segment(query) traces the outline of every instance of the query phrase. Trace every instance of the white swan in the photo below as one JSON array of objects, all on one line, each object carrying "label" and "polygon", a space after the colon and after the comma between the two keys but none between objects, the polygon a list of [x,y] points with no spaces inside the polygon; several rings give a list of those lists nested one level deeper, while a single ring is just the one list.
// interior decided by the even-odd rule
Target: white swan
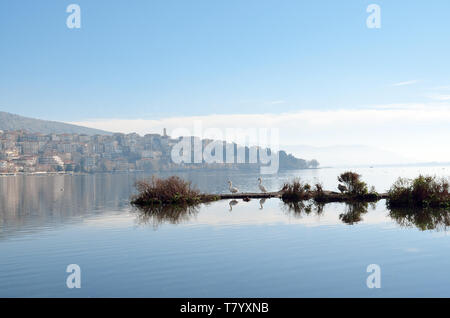
[{"label": "white swan", "polygon": [[268,192],[267,191],[266,188],[262,185],[262,181],[261,177],[258,178],[259,182],[259,189],[264,193]]},{"label": "white swan", "polygon": [[228,181],[229,187],[230,192],[233,193],[237,193],[239,191],[236,187],[232,187],[232,182],[230,181]]}]

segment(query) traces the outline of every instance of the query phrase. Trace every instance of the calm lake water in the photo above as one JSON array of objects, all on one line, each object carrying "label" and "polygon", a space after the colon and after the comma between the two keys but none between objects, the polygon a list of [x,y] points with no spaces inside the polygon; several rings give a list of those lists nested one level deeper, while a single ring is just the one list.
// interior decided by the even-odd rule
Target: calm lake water
[{"label": "calm lake water", "polygon": [[[290,208],[277,199],[242,201],[220,201],[187,211],[164,211],[158,214],[146,214],[129,206],[129,198],[134,192],[133,183],[145,174],[100,174],[80,176],[30,176],[0,177],[0,297],[348,297],[450,297],[450,237],[445,229],[450,220],[442,212],[428,218],[420,213],[406,216],[387,211],[384,200],[374,205],[349,206],[345,204],[329,204],[322,207],[305,205]],[[179,173],[206,192],[227,192],[226,182],[229,178],[240,191],[256,191],[258,174],[238,172]],[[442,167],[397,167],[353,169],[363,175],[364,180],[382,193],[400,176],[415,177],[421,173],[435,175],[450,176],[450,166]],[[310,182],[321,181],[326,189],[337,189],[337,175],[345,169],[321,169],[283,172],[278,175],[263,177],[264,185],[270,190],[278,190],[284,181],[296,176]],[[77,263],[81,268],[81,289],[66,288],[66,266]],[[368,264],[378,264],[381,269],[381,289],[369,289],[366,285]]]}]

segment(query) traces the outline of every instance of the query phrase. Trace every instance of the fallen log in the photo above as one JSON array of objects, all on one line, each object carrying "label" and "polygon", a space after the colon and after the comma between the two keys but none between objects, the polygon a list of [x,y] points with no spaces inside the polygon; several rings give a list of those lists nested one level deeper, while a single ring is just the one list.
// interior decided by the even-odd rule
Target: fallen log
[{"label": "fallen log", "polygon": [[[371,196],[354,196],[337,192],[329,191],[323,191],[322,193],[312,192],[305,196],[305,200],[310,199],[314,199],[318,201],[331,202],[361,201],[371,200],[375,201],[388,198],[388,194],[384,193]],[[282,190],[277,192],[257,193],[246,193],[220,194],[216,195],[221,199],[251,199],[274,198],[281,198],[283,194]]]},{"label": "fallen log", "polygon": [[269,198],[280,198],[282,194],[283,193],[279,191],[277,192],[256,193],[243,193],[223,194],[219,194],[217,195],[221,198],[219,199],[239,199],[252,198],[256,199]]}]

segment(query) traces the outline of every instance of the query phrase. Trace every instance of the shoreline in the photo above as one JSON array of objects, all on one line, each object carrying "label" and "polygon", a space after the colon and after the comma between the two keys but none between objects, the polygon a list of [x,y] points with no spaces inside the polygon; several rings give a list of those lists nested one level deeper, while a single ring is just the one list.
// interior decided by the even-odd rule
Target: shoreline
[{"label": "shoreline", "polygon": [[[149,171],[143,170],[104,171],[88,172],[71,172],[73,171],[49,172],[44,171],[42,172],[16,172],[0,173],[0,177],[5,176],[43,176],[66,175],[84,175],[107,174],[126,174],[143,173],[154,174],[163,173],[186,172],[195,172],[202,171],[206,172],[227,171],[245,171],[252,172],[260,170],[258,169],[226,169],[212,168],[210,169],[174,169]],[[290,171],[307,170],[314,170],[325,169],[321,167],[316,168],[310,168],[288,169],[280,169],[280,172]]]}]

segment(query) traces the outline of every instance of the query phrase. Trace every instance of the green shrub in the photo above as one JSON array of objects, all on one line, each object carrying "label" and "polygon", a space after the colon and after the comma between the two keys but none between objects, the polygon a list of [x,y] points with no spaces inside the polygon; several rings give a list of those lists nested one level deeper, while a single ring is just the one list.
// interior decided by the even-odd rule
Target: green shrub
[{"label": "green shrub", "polygon": [[449,182],[448,178],[440,178],[429,176],[423,176],[421,175],[412,181],[411,179],[399,178],[393,185],[389,191],[387,203],[389,207],[446,207],[450,207]]},{"label": "green shrub", "polygon": [[281,191],[282,193],[282,197],[281,197],[284,202],[293,202],[310,199],[309,198],[311,197],[310,191],[311,187],[308,183],[304,183],[298,178],[296,178],[290,182],[288,182],[284,183]]},{"label": "green shrub", "polygon": [[354,172],[349,171],[344,173],[343,173],[338,177],[338,181],[341,183],[338,187],[339,190],[343,193],[353,195],[364,195],[368,193],[367,184],[364,182],[360,180],[361,176],[361,175]]},{"label": "green shrub", "polygon": [[135,186],[138,191],[137,195],[133,196],[131,202],[135,205],[166,204],[194,204],[214,200],[218,198],[214,196],[201,194],[199,190],[192,187],[190,182],[184,180],[176,176],[172,176],[166,179],[162,179],[154,176],[149,180],[143,180],[135,182]]}]

